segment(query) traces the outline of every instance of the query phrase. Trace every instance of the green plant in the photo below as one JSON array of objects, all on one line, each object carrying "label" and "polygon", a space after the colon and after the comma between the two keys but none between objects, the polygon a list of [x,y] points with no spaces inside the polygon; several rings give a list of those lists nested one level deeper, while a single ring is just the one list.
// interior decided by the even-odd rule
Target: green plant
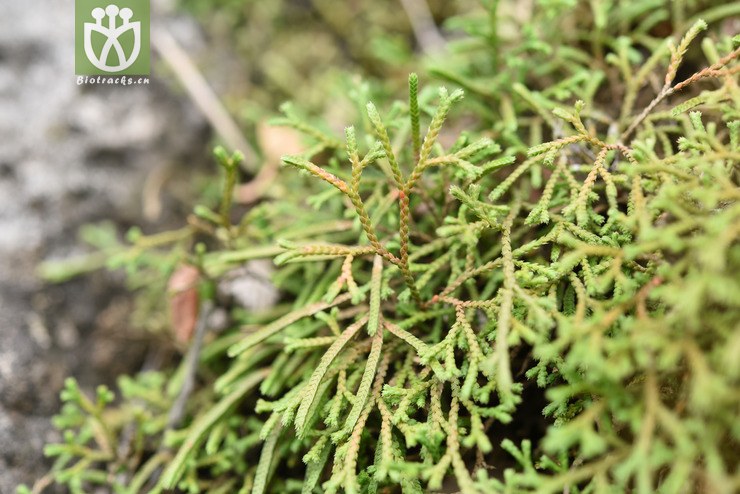
[{"label": "green plant", "polygon": [[[548,23],[586,6],[544,1],[516,48],[499,38],[497,2],[490,2],[485,30],[476,19],[463,24],[478,35],[475,54],[453,57],[448,70],[433,70],[467,89],[471,119],[461,133],[445,130],[456,105],[464,105],[462,90],[420,91],[416,74],[409,78],[409,100],[378,108],[370,102],[341,140],[300,119],[289,107],[280,123],[304,132],[311,144],[302,155],[284,157],[284,164],[309,178],[282,175],[304,193],[263,203],[232,225],[228,213],[237,157],[216,153],[227,177],[220,214],[201,206],[193,232],[201,240],[183,260],[199,269],[201,284],[214,284],[229,269],[253,258],[275,257],[274,281],[284,301],[262,315],[233,310],[233,328],[208,341],[199,357],[200,385],[187,401],[184,422],[168,426],[167,415],[188,366],[182,365],[156,403],[138,402],[129,390],[122,405],[104,409],[109,393],[92,405],[69,383],[65,398],[74,405],[61,415],[67,445],[50,446],[49,453],[59,457],[55,479],[81,492],[86,482],[108,484],[122,492],[391,492],[458,491],[462,492],[729,493],[738,491],[740,319],[740,214],[737,165],[740,149],[738,37],[704,37],[705,65],[686,57],[707,23],[696,20],[676,44],[655,42],[647,32],[665,19],[662,7],[649,16],[639,3],[593,3],[572,38]],[[126,427],[141,433],[136,454],[117,453]],[[163,373],[141,377],[143,385],[163,388]],[[490,87],[490,73],[503,67],[502,46],[512,56]],[[204,288],[200,298],[205,316],[213,293]],[[544,32],[556,42],[549,53],[538,38]],[[729,9],[716,6],[705,13],[720,19]],[[550,64],[541,63],[538,53],[556,55]],[[674,25],[685,25],[680,2]],[[480,66],[479,51],[494,55]]]}]

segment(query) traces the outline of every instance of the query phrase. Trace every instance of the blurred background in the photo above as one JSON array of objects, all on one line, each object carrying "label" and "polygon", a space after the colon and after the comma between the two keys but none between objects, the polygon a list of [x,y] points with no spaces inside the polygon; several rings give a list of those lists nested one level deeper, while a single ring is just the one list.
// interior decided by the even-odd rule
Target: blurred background
[{"label": "blurred background", "polygon": [[100,383],[112,384],[118,374],[136,371],[159,357],[168,340],[139,331],[130,323],[131,302],[120,275],[96,270],[95,258],[69,265],[70,272],[92,272],[59,284],[48,284],[38,275],[40,262],[79,258],[89,252],[96,232],[85,232],[83,226],[107,221],[106,230],[118,235],[137,224],[147,233],[182,225],[195,197],[204,193],[217,175],[209,152],[215,142],[246,152],[245,178],[290,150],[292,136],[271,132],[264,123],[283,101],[296,101],[305,112],[323,115],[339,130],[347,123],[347,107],[331,95],[356,90],[361,80],[374,80],[373,90],[398,94],[421,57],[444,57],[445,43],[458,34],[445,20],[481,7],[478,2],[465,0],[270,0],[152,0],[152,73],[149,86],[77,86],[74,71],[74,2],[62,0],[0,0],[0,493],[11,493],[19,483],[32,483],[47,471],[42,445],[56,440],[50,419],[58,407],[58,394],[65,377],[71,374],[89,389]]}]

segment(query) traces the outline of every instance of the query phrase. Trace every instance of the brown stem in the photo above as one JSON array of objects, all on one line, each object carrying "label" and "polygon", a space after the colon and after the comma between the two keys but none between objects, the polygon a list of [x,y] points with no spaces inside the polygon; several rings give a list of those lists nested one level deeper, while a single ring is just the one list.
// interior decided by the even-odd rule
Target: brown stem
[{"label": "brown stem", "polygon": [[[710,66],[705,68],[683,81],[672,87],[670,85],[670,80],[667,80],[660,92],[642,112],[638,116],[619,138],[624,142],[628,136],[637,128],[656,106],[668,96],[676,92],[701,79],[708,77],[716,77],[721,75],[725,75],[726,71],[720,70],[728,63],[740,55],[740,47],[733,51]],[[728,71],[732,73],[734,69]]]},{"label": "brown stem", "polygon": [[422,301],[409,266],[409,257],[408,253],[409,243],[409,224],[410,220],[409,199],[409,195],[407,190],[399,190],[400,218],[400,262],[399,267],[401,270],[406,284],[409,289],[414,300],[421,307]]}]

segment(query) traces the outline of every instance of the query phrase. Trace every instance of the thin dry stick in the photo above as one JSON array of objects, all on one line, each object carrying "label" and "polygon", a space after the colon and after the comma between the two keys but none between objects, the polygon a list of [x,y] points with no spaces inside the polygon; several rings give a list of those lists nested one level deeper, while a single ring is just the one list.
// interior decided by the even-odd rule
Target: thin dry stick
[{"label": "thin dry stick", "polygon": [[416,39],[423,52],[427,54],[432,54],[437,53],[443,50],[446,44],[445,40],[438,30],[426,0],[401,0],[401,3],[407,15]]},{"label": "thin dry stick", "polygon": [[208,318],[213,308],[212,302],[206,300],[201,308],[200,315],[196,327],[194,336],[189,350],[186,356],[184,377],[182,386],[178,395],[175,401],[171,407],[168,416],[167,429],[172,430],[178,427],[185,413],[185,407],[194,387],[195,381],[195,377],[206,331]]},{"label": "thin dry stick", "polygon": [[228,147],[235,150],[239,150],[245,155],[244,166],[251,172],[256,172],[256,154],[243,135],[242,131],[229,114],[213,91],[205,78],[185,51],[164,26],[159,25],[152,29],[151,37],[154,48],[171,68],[194,102]]}]

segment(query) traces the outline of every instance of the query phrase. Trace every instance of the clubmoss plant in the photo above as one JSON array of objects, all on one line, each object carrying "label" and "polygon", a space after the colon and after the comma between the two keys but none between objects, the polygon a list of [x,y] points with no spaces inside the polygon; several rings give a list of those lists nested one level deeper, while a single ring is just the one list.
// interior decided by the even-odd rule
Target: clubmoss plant
[{"label": "clubmoss plant", "polygon": [[[674,41],[656,42],[648,33],[668,17],[635,3],[589,3],[592,11],[572,37],[550,28],[545,21],[570,12],[562,2],[543,2],[536,16],[543,30],[525,29],[521,47],[513,48],[499,35],[499,2],[489,2],[486,28],[469,19],[475,53],[451,57],[450,69],[433,71],[465,89],[427,91],[412,73],[406,101],[367,106],[341,140],[300,119],[288,106],[278,123],[299,129],[311,144],[303,154],[283,157],[283,178],[296,186],[294,195],[258,205],[233,225],[228,212],[238,157],[216,153],[228,174],[220,214],[201,205],[191,225],[192,250],[179,258],[200,271],[202,305],[218,303],[209,287],[231,268],[256,258],[275,258],[274,282],[283,295],[281,303],[262,314],[233,309],[232,327],[207,341],[198,357],[199,384],[188,398],[181,423],[167,421],[188,368],[122,379],[120,404],[103,388],[93,403],[69,381],[58,425],[65,430],[65,443],[47,447],[56,460],[52,478],[79,493],[94,483],[112,486],[115,492],[269,492],[656,493],[733,493],[740,489],[738,412],[740,408],[740,244],[738,37],[702,36],[709,23],[696,19]],[[678,1],[672,26],[685,26],[688,13]],[[711,21],[721,20],[728,8],[719,5],[706,11]],[[543,46],[543,33],[564,44]],[[484,63],[477,57],[483,45],[489,58]],[[537,68],[542,53],[552,60]]]}]

